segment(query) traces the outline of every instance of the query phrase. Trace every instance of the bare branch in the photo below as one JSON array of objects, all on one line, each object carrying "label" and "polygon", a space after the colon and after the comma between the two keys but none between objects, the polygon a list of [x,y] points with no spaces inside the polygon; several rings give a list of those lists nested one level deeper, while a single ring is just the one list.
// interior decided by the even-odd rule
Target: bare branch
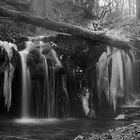
[{"label": "bare branch", "polygon": [[[110,1],[104,8],[102,11],[100,16],[99,19],[103,19],[105,15],[106,14],[104,14],[107,9],[112,3],[114,1]],[[103,17],[103,15],[104,15],[104,16]]]}]

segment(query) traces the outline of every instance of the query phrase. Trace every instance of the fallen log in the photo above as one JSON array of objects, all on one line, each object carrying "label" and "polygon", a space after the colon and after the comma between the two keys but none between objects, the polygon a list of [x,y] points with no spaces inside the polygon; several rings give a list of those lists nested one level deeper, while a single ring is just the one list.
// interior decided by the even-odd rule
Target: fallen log
[{"label": "fallen log", "polygon": [[88,29],[77,26],[76,26],[69,24],[58,22],[51,20],[47,18],[40,17],[32,15],[29,13],[22,12],[11,10],[6,8],[0,7],[0,16],[3,17],[12,17],[12,20],[19,21],[31,24],[37,26],[45,28],[51,30],[64,33],[70,34],[75,36],[82,37],[88,39],[90,39],[94,41],[98,41],[104,44],[106,44],[112,47],[117,47],[115,48],[123,49],[125,50],[130,49],[129,41],[127,41],[113,37],[109,35],[108,35],[104,32],[100,32],[88,30]]}]

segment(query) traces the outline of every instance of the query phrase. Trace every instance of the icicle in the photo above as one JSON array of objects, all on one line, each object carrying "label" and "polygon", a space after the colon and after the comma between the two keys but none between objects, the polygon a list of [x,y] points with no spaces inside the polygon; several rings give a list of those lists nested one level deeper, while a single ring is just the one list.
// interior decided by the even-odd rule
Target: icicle
[{"label": "icicle", "polygon": [[8,110],[10,109],[12,97],[12,83],[14,71],[15,68],[13,67],[11,63],[11,59],[13,55],[13,51],[12,49],[13,47],[16,51],[17,50],[17,46],[15,44],[9,43],[5,41],[0,41],[0,46],[2,46],[5,50],[7,53],[9,61],[8,67],[5,68],[4,75],[4,85],[3,89],[4,93],[3,92],[5,99],[5,105],[6,105]]},{"label": "icicle", "polygon": [[11,105],[12,95],[12,81],[14,72],[14,68],[10,63],[10,68],[5,70],[4,73],[4,90],[3,91],[5,92],[3,92],[5,99],[5,104],[7,107],[8,112]]},{"label": "icicle", "polygon": [[14,73],[15,68],[10,64],[10,68],[8,80],[9,84],[8,83],[9,87],[9,99],[7,105],[7,109],[9,110],[11,105],[12,97],[12,84]]},{"label": "icicle", "polygon": [[5,99],[5,107],[8,103],[9,99],[9,83],[8,78],[9,72],[7,68],[4,72],[4,88],[3,92]]}]

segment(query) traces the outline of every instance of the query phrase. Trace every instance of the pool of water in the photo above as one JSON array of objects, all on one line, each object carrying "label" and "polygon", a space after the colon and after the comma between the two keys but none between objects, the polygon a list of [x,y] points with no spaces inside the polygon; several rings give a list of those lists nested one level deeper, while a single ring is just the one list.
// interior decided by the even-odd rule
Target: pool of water
[{"label": "pool of water", "polygon": [[87,135],[92,132],[95,133],[101,133],[106,131],[109,129],[113,128],[127,125],[129,122],[122,121],[108,120],[96,120],[72,119],[67,119],[63,120],[55,119],[15,119],[11,120],[1,120],[0,123],[0,140],[71,140],[78,135]]}]

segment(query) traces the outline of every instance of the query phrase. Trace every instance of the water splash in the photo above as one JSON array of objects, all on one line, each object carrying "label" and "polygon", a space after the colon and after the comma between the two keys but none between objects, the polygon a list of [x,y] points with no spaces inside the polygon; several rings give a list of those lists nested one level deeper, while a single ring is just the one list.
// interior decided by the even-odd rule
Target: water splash
[{"label": "water splash", "polygon": [[56,123],[60,121],[61,120],[55,119],[57,118],[45,119],[41,119],[27,118],[23,118],[21,119],[15,119],[14,121],[15,123],[26,124],[30,124],[28,125],[35,124],[43,124],[41,125],[47,124],[51,124],[49,123],[53,124],[51,123]]}]

